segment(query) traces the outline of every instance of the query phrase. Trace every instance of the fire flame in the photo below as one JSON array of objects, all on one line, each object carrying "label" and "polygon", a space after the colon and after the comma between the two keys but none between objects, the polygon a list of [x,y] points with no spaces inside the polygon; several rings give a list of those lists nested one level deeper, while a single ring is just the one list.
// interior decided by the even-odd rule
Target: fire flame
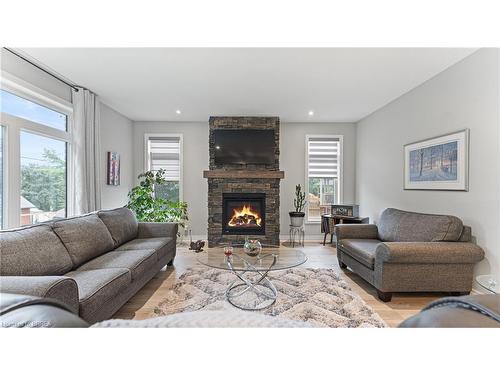
[{"label": "fire flame", "polygon": [[252,207],[249,205],[243,205],[242,209],[233,209],[233,215],[229,221],[228,225],[232,227],[239,226],[254,226],[256,225],[260,227],[262,220],[260,216],[257,212],[252,211]]}]

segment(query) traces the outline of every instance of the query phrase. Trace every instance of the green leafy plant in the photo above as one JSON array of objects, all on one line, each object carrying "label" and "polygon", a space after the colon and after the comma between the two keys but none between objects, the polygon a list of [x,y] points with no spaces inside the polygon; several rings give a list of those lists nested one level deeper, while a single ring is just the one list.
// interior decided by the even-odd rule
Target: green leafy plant
[{"label": "green leafy plant", "polygon": [[188,219],[187,210],[187,202],[173,201],[156,196],[155,191],[155,186],[159,186],[167,183],[164,170],[160,169],[158,172],[150,171],[140,174],[138,177],[140,181],[139,185],[133,188],[128,194],[128,202],[127,207],[131,209],[135,214],[138,221],[151,222],[178,222],[180,226],[184,227]]},{"label": "green leafy plant", "polygon": [[301,186],[302,185],[298,184],[295,189],[295,195],[294,202],[295,212],[303,212],[306,202],[305,198],[305,194],[301,190]]}]

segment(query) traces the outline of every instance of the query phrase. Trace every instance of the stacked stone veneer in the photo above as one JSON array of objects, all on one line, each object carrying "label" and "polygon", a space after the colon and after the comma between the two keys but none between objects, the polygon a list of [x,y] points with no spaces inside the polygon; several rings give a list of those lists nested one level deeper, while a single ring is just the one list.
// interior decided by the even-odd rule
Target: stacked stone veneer
[{"label": "stacked stone veneer", "polygon": [[[255,171],[255,178],[236,178],[228,176],[227,178],[208,178],[208,247],[213,247],[222,242],[243,242],[245,235],[222,234],[222,203],[223,193],[266,193],[265,206],[265,235],[256,236],[249,236],[268,244],[279,245],[279,234],[280,178],[262,178],[258,177],[258,171],[279,171],[279,133],[280,123],[278,117],[210,117],[209,124],[209,170],[248,170]],[[212,132],[217,129],[273,129],[275,136],[275,158],[273,165],[215,165],[215,146]]]}]

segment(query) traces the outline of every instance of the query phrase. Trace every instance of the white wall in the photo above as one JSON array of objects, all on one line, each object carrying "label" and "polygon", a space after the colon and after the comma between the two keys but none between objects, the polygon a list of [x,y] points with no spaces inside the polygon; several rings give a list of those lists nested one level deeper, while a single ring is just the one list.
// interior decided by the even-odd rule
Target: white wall
[{"label": "white wall", "polygon": [[203,170],[208,170],[208,157],[209,153],[208,148],[208,122],[134,122],[133,137],[134,146],[133,153],[134,154],[135,182],[138,174],[144,172],[144,133],[168,133],[183,134],[183,200],[188,203],[188,215],[193,236],[206,238],[208,221],[208,185],[207,181],[203,176]]},{"label": "white wall", "polygon": [[[295,185],[300,184],[304,188],[306,182],[305,175],[305,165],[306,161],[305,156],[306,149],[305,144],[305,135],[343,135],[343,203],[353,203],[355,199],[355,165],[356,143],[356,128],[355,124],[349,123],[282,123],[280,133],[280,169],[285,170],[285,179],[281,181],[280,198],[280,225],[282,238],[287,236],[288,232],[290,221],[288,212],[293,211],[293,199],[295,195]],[[306,235],[309,239],[316,238],[321,238],[321,229],[319,223],[305,225]]]},{"label": "white wall", "polygon": [[[184,178],[183,185],[184,193],[183,200],[188,203],[189,217],[193,236],[205,238],[207,232],[208,210],[208,182],[202,175],[204,170],[208,170],[208,141],[209,131],[208,122],[134,122],[134,128],[133,145],[135,176],[144,171],[144,133],[170,133],[183,134],[184,149],[183,154],[184,159],[183,172]],[[288,213],[292,207],[294,190],[297,183],[304,185],[305,181],[305,134],[327,134],[344,135],[345,201],[353,201],[355,196],[354,190],[355,142],[355,124],[293,123],[281,124],[280,133],[280,169],[285,171],[285,178],[281,183],[281,234],[286,236],[288,232],[289,220]],[[320,224],[306,226],[307,235],[320,236]]]},{"label": "white wall", "polygon": [[[101,151],[100,155],[101,163],[101,198],[102,208],[113,208],[122,206],[127,203],[127,194],[133,186],[135,182],[135,177],[132,142],[133,140],[133,130],[132,121],[105,105],[101,103]],[[120,170],[121,180],[119,186],[111,186],[106,184],[107,170],[107,151],[117,151],[120,155]]]},{"label": "white wall", "polygon": [[[357,198],[362,214],[376,220],[383,208],[390,207],[429,213],[453,214],[461,218],[466,224],[471,226],[476,242],[486,251],[486,259],[477,266],[476,274],[491,273],[500,275],[500,240],[499,236],[500,222],[500,154],[499,149],[500,141],[500,70],[499,51],[494,49],[482,49],[359,122],[357,131],[356,176],[356,186]],[[470,176],[468,192],[433,191],[403,191],[403,145],[409,143],[459,130],[470,128]]]}]

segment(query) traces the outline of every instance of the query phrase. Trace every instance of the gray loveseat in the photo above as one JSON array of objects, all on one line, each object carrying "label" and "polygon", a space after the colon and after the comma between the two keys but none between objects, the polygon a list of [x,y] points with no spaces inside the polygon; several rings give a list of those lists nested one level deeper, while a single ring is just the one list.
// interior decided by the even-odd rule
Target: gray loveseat
[{"label": "gray loveseat", "polygon": [[52,222],[0,232],[0,292],[21,294],[55,299],[63,303],[72,311],[89,323],[101,321],[109,318],[166,265],[172,265],[176,253],[177,223],[149,223],[137,222],[133,212],[126,208],[117,208]]},{"label": "gray loveseat", "polygon": [[393,292],[451,292],[455,294],[469,294],[472,288],[474,265],[484,258],[484,251],[472,242],[471,228],[463,225],[462,221],[455,216],[426,214],[410,212],[389,208],[382,212],[378,225],[370,224],[344,224],[335,226],[337,257],[341,268],[349,267],[377,289],[378,297],[386,302],[391,300]]}]

